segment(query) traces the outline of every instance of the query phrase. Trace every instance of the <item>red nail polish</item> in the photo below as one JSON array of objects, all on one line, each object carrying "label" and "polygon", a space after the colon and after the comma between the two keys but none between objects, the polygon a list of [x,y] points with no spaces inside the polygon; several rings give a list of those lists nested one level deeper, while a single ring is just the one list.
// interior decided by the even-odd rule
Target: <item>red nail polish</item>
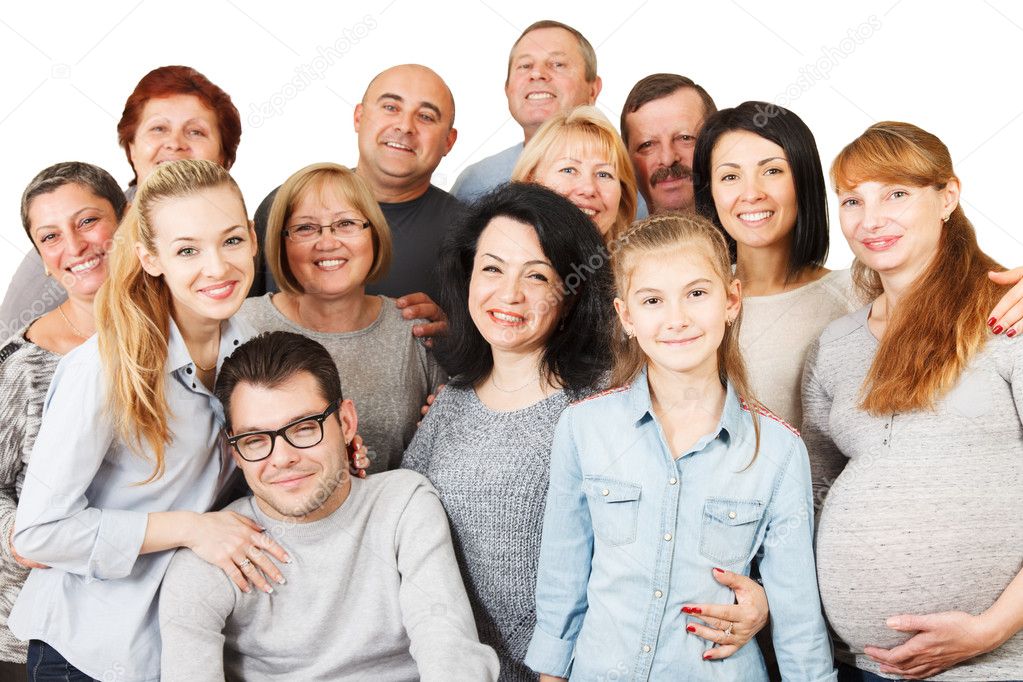
[{"label": "red nail polish", "polygon": [[682,607],[681,612],[687,614],[692,613],[692,610],[689,608],[691,607]]},{"label": "red nail polish", "polygon": [[994,325],[997,320],[997,318],[995,317],[991,317],[987,322],[987,326],[991,327],[992,326]]},{"label": "red nail polish", "polygon": [[714,567],[713,570],[714,572],[723,573],[724,571],[723,569],[716,567]]},{"label": "red nail polish", "polygon": [[697,614],[701,614],[702,610],[698,607],[692,607],[690,612]]},{"label": "red nail polish", "polygon": [[1006,336],[1010,338],[1014,337],[1016,335],[1017,331],[1015,329],[1011,329],[1006,332]]},{"label": "red nail polish", "polygon": [[688,632],[693,633],[697,630],[696,629],[695,626],[690,624],[686,628]]},{"label": "red nail polish", "polygon": [[703,660],[710,660],[711,658],[711,654],[708,652],[703,655]]},{"label": "red nail polish", "polygon": [[1001,333],[1003,329],[1003,327],[999,325],[997,325],[992,329],[992,333],[996,335]]}]

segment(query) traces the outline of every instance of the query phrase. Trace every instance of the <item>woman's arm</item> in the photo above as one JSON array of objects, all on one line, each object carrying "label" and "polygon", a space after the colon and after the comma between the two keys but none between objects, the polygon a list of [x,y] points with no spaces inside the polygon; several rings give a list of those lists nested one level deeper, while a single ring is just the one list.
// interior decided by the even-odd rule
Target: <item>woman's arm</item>
[{"label": "woman's arm", "polygon": [[772,619],[772,638],[782,679],[827,682],[837,680],[830,642],[821,608],[814,557],[813,508],[809,461],[802,441],[794,437],[776,490],[770,502],[760,570],[771,607]]},{"label": "woman's arm", "polygon": [[550,481],[546,503],[536,588],[536,607],[537,621],[525,660],[526,665],[535,671],[557,678],[567,678],[571,665],[575,646],[587,609],[587,593],[593,549],[593,530],[587,502],[582,486],[582,473],[572,427],[572,408],[568,408],[562,414],[555,431],[552,447]]}]

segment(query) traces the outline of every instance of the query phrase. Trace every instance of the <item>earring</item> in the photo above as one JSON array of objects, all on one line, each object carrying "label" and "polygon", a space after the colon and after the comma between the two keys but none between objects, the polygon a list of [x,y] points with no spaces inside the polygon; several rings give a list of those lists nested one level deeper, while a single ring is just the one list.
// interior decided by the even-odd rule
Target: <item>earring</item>
[{"label": "earring", "polygon": [[44,268],[45,276],[49,277],[53,276],[52,275],[51,271],[47,268]]},{"label": "earring", "polygon": [[950,217],[950,215],[947,215],[943,217],[942,220],[943,223],[947,223],[949,221]]},{"label": "earring", "polygon": [[626,337],[631,340],[631,339],[635,338],[635,332],[631,330],[626,330]]},{"label": "earring", "polygon": [[732,318],[726,318],[726,325],[727,327],[731,327],[734,321]]}]

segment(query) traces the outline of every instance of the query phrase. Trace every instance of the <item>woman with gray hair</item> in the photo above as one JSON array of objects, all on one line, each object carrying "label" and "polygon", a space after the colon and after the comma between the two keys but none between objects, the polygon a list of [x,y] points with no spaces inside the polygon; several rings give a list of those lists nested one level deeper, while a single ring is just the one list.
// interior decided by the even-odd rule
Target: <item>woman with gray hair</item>
[{"label": "woman with gray hair", "polygon": [[44,400],[54,371],[61,357],[84,342],[95,330],[92,308],[95,294],[107,277],[106,255],[127,202],[116,181],[105,170],[83,162],[64,162],[48,167],[33,178],[23,193],[21,204],[22,224],[47,272],[66,291],[67,300],[20,328],[0,350],[0,533],[0,679],[14,679],[13,675],[25,676],[26,644],[15,638],[7,628],[7,618],[30,568],[45,568],[17,555],[10,543],[16,509],[28,461],[40,423]]}]

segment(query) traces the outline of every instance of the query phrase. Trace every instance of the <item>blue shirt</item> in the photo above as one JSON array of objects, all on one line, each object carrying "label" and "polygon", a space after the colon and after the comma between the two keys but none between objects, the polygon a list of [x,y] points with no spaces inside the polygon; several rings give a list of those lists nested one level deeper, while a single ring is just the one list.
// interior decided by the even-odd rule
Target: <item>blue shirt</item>
[{"label": "blue shirt", "polygon": [[766,667],[754,641],[724,660],[703,661],[702,654],[714,644],[685,631],[691,617],[680,612],[683,603],[735,603],[732,591],[713,580],[713,566],[748,574],[752,558],[760,553],[760,568],[770,605],[774,642],[784,680],[836,681],[830,644],[820,606],[812,546],[812,498],[807,452],[796,432],[771,416],[759,416],[761,435],[759,454],[753,459],[755,433],[752,417],[730,385],[718,426],[674,460],[652,408],[645,371],[630,386],[601,394],[565,409],[555,432],[536,593],[537,623],[525,662],[536,671],[574,679],[767,681]]},{"label": "blue shirt", "polygon": [[[150,512],[177,510],[204,512],[212,504],[217,488],[232,466],[221,435],[223,412],[219,402],[200,381],[177,326],[171,321],[164,381],[172,439],[165,449],[165,472],[161,478],[139,486],[153,471],[154,459],[136,454],[118,439],[106,402],[106,382],[95,336],[65,356],[58,365],[44,405],[44,415],[28,467],[16,517],[14,544],[19,553],[52,567],[32,570],[9,617],[9,628],[21,639],[40,639],[57,649],[72,665],[93,678],[128,682],[159,679],[160,643],[156,596],[174,551],[140,555]],[[218,364],[253,333],[246,323],[230,319],[222,325]]]},{"label": "blue shirt", "polygon": [[451,189],[450,193],[464,203],[470,203],[500,185],[509,182],[515,165],[525,145],[521,142],[513,146],[484,159],[469,166],[459,175]]}]

